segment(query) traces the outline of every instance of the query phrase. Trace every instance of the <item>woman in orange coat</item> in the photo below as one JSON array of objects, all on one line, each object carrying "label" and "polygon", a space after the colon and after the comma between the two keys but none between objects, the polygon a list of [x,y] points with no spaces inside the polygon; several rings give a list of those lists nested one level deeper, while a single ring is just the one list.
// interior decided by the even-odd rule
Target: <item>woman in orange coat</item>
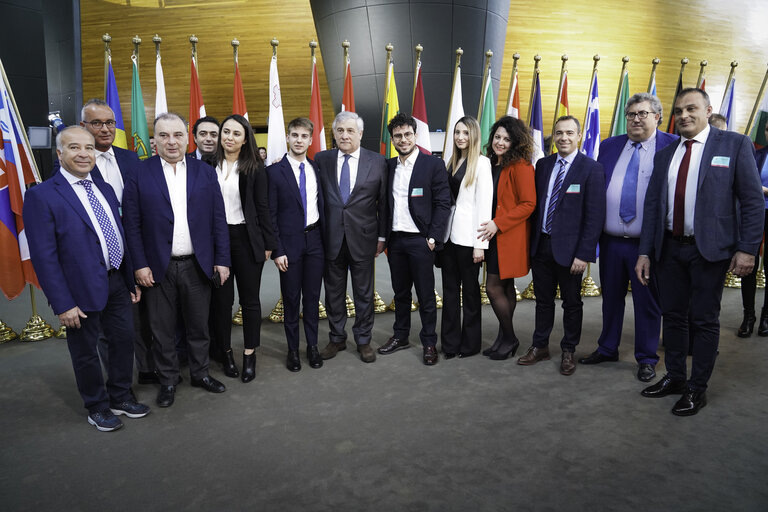
[{"label": "woman in orange coat", "polygon": [[516,304],[515,278],[527,275],[529,268],[529,250],[530,228],[528,219],[534,210],[536,202],[534,171],[531,161],[533,150],[533,141],[525,124],[517,119],[505,115],[492,126],[487,153],[493,165],[492,171],[494,183],[493,216],[492,220],[481,225],[478,238],[490,241],[486,256],[487,274],[486,289],[493,309],[500,323],[501,329],[494,345],[482,353],[495,360],[503,360],[514,355],[519,345],[513,326],[513,317]]}]

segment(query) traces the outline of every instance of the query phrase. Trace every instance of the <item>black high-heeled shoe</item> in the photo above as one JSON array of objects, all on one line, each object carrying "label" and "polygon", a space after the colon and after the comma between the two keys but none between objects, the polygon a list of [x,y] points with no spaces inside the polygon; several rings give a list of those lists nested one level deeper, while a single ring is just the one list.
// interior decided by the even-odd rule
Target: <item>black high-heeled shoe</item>
[{"label": "black high-heeled shoe", "polygon": [[497,337],[492,346],[482,351],[482,355],[489,356],[493,353],[497,351],[501,346],[503,341],[503,337],[500,329]]},{"label": "black high-heeled shoe", "polygon": [[500,348],[496,351],[491,353],[489,356],[491,360],[505,360],[509,358],[514,356],[520,344],[517,339],[514,343],[506,344],[502,344]]},{"label": "black high-heeled shoe", "polygon": [[737,336],[741,338],[747,338],[751,336],[753,332],[754,326],[756,320],[755,311],[753,310],[750,311],[745,309],[744,314],[743,320],[740,326],[737,331]]},{"label": "black high-heeled shoe", "polygon": [[255,377],[255,373],[256,355],[255,351],[250,354],[243,354],[243,369],[241,379],[243,383],[251,382]]},{"label": "black high-heeled shoe", "polygon": [[239,377],[239,372],[235,364],[232,350],[230,349],[224,353],[224,359],[222,364],[224,373],[227,377],[234,378]]}]

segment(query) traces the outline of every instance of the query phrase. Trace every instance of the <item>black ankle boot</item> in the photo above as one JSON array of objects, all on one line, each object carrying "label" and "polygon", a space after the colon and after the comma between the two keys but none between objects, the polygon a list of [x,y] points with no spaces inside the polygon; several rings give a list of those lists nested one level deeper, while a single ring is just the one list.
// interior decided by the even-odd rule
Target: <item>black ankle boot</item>
[{"label": "black ankle boot", "polygon": [[256,355],[255,351],[248,355],[243,353],[243,369],[241,378],[242,382],[246,383],[252,381],[255,377],[255,373]]},{"label": "black ankle boot", "polygon": [[762,337],[768,336],[768,308],[764,307],[761,312],[761,316],[758,328],[758,335]]},{"label": "black ankle boot", "polygon": [[751,336],[753,331],[756,319],[754,310],[746,310],[745,308],[743,320],[740,326],[737,331],[737,336],[741,338],[747,338]]},{"label": "black ankle boot", "polygon": [[227,377],[234,378],[239,377],[239,372],[235,364],[232,350],[230,349],[224,353],[223,368],[224,373]]}]

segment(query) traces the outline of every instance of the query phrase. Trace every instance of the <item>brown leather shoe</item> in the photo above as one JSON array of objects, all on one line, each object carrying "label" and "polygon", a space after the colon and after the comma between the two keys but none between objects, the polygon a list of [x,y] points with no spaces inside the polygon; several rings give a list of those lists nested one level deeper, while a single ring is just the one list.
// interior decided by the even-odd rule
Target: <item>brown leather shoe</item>
[{"label": "brown leather shoe", "polygon": [[323,360],[331,359],[335,357],[339,351],[342,351],[346,349],[346,342],[329,342],[320,354]]},{"label": "brown leather shoe", "polygon": [[377,349],[378,353],[383,355],[387,355],[395,352],[399,350],[407,348],[410,346],[407,338],[403,339],[399,339],[393,336],[382,346]]},{"label": "brown leather shoe", "polygon": [[522,365],[532,365],[540,361],[546,360],[550,360],[550,355],[548,347],[540,348],[532,346],[526,351],[526,353],[517,360],[517,364]]},{"label": "brown leather shoe", "polygon": [[563,351],[562,356],[560,368],[560,373],[567,376],[572,375],[575,371],[576,367],[574,357],[574,353],[572,352]]},{"label": "brown leather shoe", "polygon": [[369,344],[358,345],[357,349],[360,354],[361,360],[366,363],[373,363],[376,359],[376,355],[373,349]]},{"label": "brown leather shoe", "polygon": [[436,364],[438,360],[438,356],[437,351],[435,346],[426,346],[423,350],[423,361],[424,365],[432,366]]}]

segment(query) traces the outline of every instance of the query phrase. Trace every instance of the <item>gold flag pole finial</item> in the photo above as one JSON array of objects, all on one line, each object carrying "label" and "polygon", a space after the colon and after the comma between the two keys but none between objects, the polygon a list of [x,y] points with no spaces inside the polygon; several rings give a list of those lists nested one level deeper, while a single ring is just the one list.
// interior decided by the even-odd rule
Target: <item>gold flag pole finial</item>
[{"label": "gold flag pole finial", "polygon": [[162,41],[162,39],[157,33],[153,36],[152,40],[155,46],[156,53],[156,57],[160,55],[160,45]]},{"label": "gold flag pole finial", "polygon": [[488,76],[488,72],[493,54],[492,50],[488,49],[485,53],[485,61],[484,65],[483,78],[481,82],[481,92],[477,118],[479,122],[481,118],[483,104],[485,100],[485,92],[487,88]]},{"label": "gold flag pole finial", "polygon": [[697,78],[696,87],[700,88],[705,79],[705,68],[708,64],[708,60],[703,60],[701,61],[700,62],[700,69],[699,74]]},{"label": "gold flag pole finial", "polygon": [[657,67],[660,62],[660,60],[657,56],[656,58],[652,59],[652,68],[649,80],[647,91],[649,94],[652,90],[653,84],[655,80],[656,70]]},{"label": "gold flag pole finial", "polygon": [[309,42],[309,46],[311,50],[311,56],[314,60],[315,54],[315,52],[318,46],[318,44],[314,39]]},{"label": "gold flag pole finial", "polygon": [[139,48],[142,41],[138,34],[132,38],[132,42],[134,46],[134,48],[131,59],[135,61],[136,65],[137,73],[138,75],[139,63]]},{"label": "gold flag pole finial", "polygon": [[104,60],[104,93],[103,97],[106,98],[107,94],[108,74],[108,70],[109,62],[111,55],[111,51],[110,46],[112,38],[107,32],[102,36],[102,40],[104,43],[104,53],[105,51]]},{"label": "gold flag pole finial", "polygon": [[532,84],[529,102],[529,105],[526,124],[530,126],[531,119],[534,99],[536,86],[536,80],[538,76],[539,72],[539,64],[542,58],[538,53],[534,57],[535,62],[532,80]]},{"label": "gold flag pole finial", "polygon": [[275,37],[270,41],[271,47],[272,45],[273,57],[276,57],[277,46],[279,45],[279,40]]},{"label": "gold flag pole finial", "polygon": [[237,38],[233,38],[231,42],[231,46],[233,47],[233,56],[234,64],[237,65],[239,56],[239,47],[240,43],[238,39]]},{"label": "gold flag pole finial", "polygon": [[192,58],[195,63],[196,68],[198,64],[197,59],[197,45],[199,41],[198,37],[193,34],[189,38],[190,44],[191,42],[192,54]]}]

